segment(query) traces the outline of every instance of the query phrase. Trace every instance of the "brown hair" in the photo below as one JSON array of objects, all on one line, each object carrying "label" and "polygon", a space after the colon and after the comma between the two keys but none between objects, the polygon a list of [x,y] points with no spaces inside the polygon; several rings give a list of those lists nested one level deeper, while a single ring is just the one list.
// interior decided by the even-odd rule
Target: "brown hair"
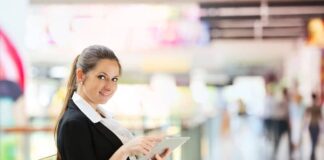
[{"label": "brown hair", "polygon": [[[85,74],[89,71],[95,67],[99,60],[106,59],[115,60],[117,63],[119,67],[119,71],[120,75],[122,69],[120,63],[117,57],[112,50],[104,46],[98,45],[93,45],[84,49],[81,54],[76,57],[72,65],[70,74],[67,85],[67,92],[64,100],[63,107],[57,121],[55,128],[54,136],[56,141],[59,123],[65,111],[67,110],[68,106],[68,102],[71,98],[73,94],[73,92],[75,92],[77,88],[76,79],[76,69],[80,67]],[[57,160],[61,160],[61,156],[57,146]]]}]

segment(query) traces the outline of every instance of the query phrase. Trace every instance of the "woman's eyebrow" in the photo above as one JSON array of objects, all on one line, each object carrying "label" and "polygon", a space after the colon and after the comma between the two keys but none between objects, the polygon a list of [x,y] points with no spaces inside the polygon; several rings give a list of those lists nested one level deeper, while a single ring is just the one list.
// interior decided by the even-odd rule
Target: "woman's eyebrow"
[{"label": "woman's eyebrow", "polygon": [[99,74],[103,74],[109,77],[114,77],[112,78],[119,77],[119,75],[114,76],[110,76],[110,75],[104,72],[99,72]]},{"label": "woman's eyebrow", "polygon": [[109,76],[107,73],[103,72],[99,72],[99,74],[103,74],[107,76]]}]

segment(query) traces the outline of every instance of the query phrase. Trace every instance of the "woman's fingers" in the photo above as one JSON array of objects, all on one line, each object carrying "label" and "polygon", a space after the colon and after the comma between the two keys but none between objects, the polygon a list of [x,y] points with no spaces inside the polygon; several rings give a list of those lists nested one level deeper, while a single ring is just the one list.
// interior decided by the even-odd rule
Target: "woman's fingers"
[{"label": "woman's fingers", "polygon": [[133,155],[147,155],[152,149],[155,145],[161,141],[164,136],[144,136],[142,137],[138,137],[134,139],[127,144],[128,152]]},{"label": "woman's fingers", "polygon": [[160,154],[156,154],[155,157],[156,160],[162,160],[162,158],[158,155]]},{"label": "woman's fingers", "polygon": [[141,146],[137,146],[134,150],[134,154],[137,155],[147,155],[150,151],[150,150],[145,148]]},{"label": "woman's fingers", "polygon": [[146,149],[147,149],[151,150],[157,143],[158,142],[147,139],[143,139],[140,143],[140,145]]},{"label": "woman's fingers", "polygon": [[168,147],[167,149],[165,149],[163,153],[160,154],[161,157],[164,158],[168,156],[169,154],[170,156],[171,151]]},{"label": "woman's fingers", "polygon": [[154,137],[143,137],[143,138],[139,145],[141,148],[141,152],[145,155],[149,153],[156,144],[157,144],[159,139],[157,139]]},{"label": "woman's fingers", "polygon": [[154,146],[152,146],[144,143],[140,145],[142,148],[148,152],[150,152],[153,147]]},{"label": "woman's fingers", "polygon": [[151,160],[165,160],[165,158],[171,154],[171,150],[167,148],[168,149],[165,149],[163,153],[159,154],[155,154],[154,158]]},{"label": "woman's fingers", "polygon": [[164,137],[165,136],[148,136],[145,138],[149,141],[156,143],[161,141]]},{"label": "woman's fingers", "polygon": [[142,146],[147,149],[151,150],[155,145],[161,141],[161,138],[159,137],[155,137],[149,136],[147,137],[143,137],[143,139],[141,143],[141,147]]}]

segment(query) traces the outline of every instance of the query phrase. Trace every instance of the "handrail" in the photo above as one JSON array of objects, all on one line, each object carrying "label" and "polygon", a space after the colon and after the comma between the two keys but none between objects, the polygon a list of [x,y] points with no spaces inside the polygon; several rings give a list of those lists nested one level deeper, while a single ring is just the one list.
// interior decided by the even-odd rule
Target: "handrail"
[{"label": "handrail", "polygon": [[53,132],[54,130],[54,128],[50,126],[41,127],[25,126],[17,126],[15,127],[6,127],[0,128],[0,132],[17,133],[21,133],[38,132]]}]

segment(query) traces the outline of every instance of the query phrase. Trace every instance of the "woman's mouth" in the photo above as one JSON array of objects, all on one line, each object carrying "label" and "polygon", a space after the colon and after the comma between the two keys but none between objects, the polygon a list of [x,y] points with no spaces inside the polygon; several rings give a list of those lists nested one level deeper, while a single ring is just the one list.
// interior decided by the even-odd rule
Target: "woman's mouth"
[{"label": "woman's mouth", "polygon": [[103,96],[109,96],[109,92],[100,91],[99,93]]}]

